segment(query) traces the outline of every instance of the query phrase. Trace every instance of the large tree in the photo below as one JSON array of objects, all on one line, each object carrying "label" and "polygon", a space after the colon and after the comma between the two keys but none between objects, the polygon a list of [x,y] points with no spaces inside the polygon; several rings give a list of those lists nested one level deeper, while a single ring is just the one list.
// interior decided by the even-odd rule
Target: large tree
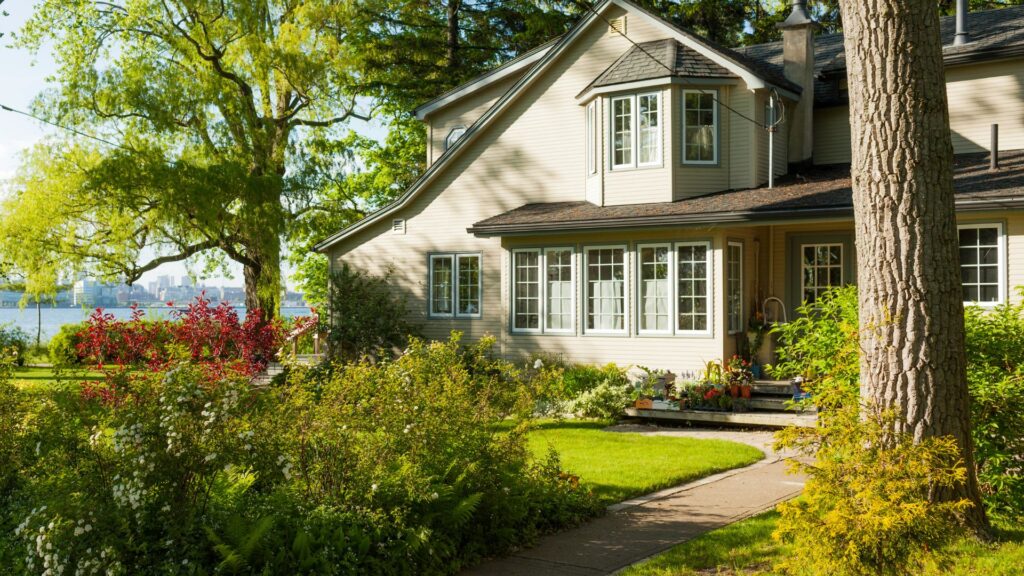
[{"label": "large tree", "polygon": [[915,437],[950,436],[957,440],[969,473],[967,481],[946,498],[968,498],[974,505],[969,515],[970,524],[981,533],[988,529],[975,475],[965,368],[963,295],[961,286],[952,172],[953,159],[938,14],[934,0],[841,0],[848,67],[852,137],[852,172],[862,336],[861,395],[883,407],[895,409],[902,418],[897,426]]},{"label": "large tree", "polygon": [[[303,138],[326,134],[358,115],[358,85],[352,71],[345,30],[335,24],[349,20],[351,5],[327,0],[265,0],[230,2],[223,0],[42,0],[17,40],[32,50],[51,47],[57,64],[56,85],[37,99],[33,109],[50,121],[108,141],[109,145],[76,136],[51,142],[30,158],[5,216],[6,251],[22,256],[19,266],[33,274],[83,265],[131,281],[162,264],[209,255],[229,258],[243,265],[247,307],[276,315],[280,296],[281,240],[293,212],[311,209],[289,201],[284,177]],[[32,206],[45,207],[50,219],[25,211]],[[41,206],[50,200],[66,206]]]}]

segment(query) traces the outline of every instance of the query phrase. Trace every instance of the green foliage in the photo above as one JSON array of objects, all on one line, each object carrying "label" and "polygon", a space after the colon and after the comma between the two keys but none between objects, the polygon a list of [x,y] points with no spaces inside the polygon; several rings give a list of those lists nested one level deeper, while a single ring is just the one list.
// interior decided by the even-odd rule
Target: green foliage
[{"label": "green foliage", "polygon": [[331,276],[330,305],[330,322],[327,328],[329,344],[332,355],[341,360],[356,360],[364,356],[385,357],[405,347],[410,336],[416,333],[417,329],[408,323],[406,303],[391,292],[389,283],[390,273],[382,277],[371,276],[344,265]]},{"label": "green foliage", "polygon": [[0,350],[13,354],[13,362],[18,366],[23,366],[26,361],[30,341],[29,337],[25,331],[19,327],[12,325],[0,325]]},{"label": "green foliage", "polygon": [[859,410],[855,404],[834,411],[814,428],[788,428],[777,435],[777,448],[795,449],[806,457],[814,459],[812,463],[795,460],[792,466],[809,477],[801,498],[779,505],[781,516],[775,537],[792,545],[792,555],[784,559],[778,567],[791,574],[854,576],[901,575],[919,572],[928,558],[928,553],[950,543],[959,532],[961,515],[972,505],[967,500],[945,501],[938,496],[966,480],[966,473],[954,438],[927,438],[916,443],[911,435],[893,434],[897,416],[868,405]]},{"label": "green foliage", "polygon": [[624,409],[631,403],[634,397],[634,388],[632,384],[615,379],[606,379],[595,387],[580,394],[572,403],[572,411],[581,417],[608,419],[617,419],[622,417]]},{"label": "green foliage", "polygon": [[85,329],[86,323],[63,324],[60,329],[50,340],[48,344],[48,354],[52,365],[60,367],[69,367],[79,365],[82,359],[78,350],[78,346],[81,342],[80,333]]},{"label": "green foliage", "polygon": [[1024,475],[1020,468],[1020,458],[1024,451],[1024,396],[1020,393],[1024,385],[1024,303],[1007,304],[986,311],[976,306],[967,308],[965,320],[968,367],[967,374],[972,403],[973,435],[979,480],[990,516],[1016,522],[1024,518]]},{"label": "green foliage", "polygon": [[779,359],[778,363],[768,367],[770,374],[777,378],[804,377],[804,388],[814,393],[816,402],[823,406],[839,405],[856,398],[859,393],[859,336],[858,297],[855,285],[831,290],[822,295],[813,305],[805,303],[797,308],[796,318],[787,323],[777,325],[772,332],[778,336],[780,345],[776,352]]},{"label": "green foliage", "polygon": [[8,464],[0,474],[0,558],[13,574],[74,569],[127,574],[207,573],[426,574],[454,573],[470,561],[528,543],[539,534],[580,520],[599,511],[595,498],[562,471],[556,458],[534,460],[526,448],[523,425],[499,430],[496,424],[533,407],[531,373],[489,356],[492,339],[464,349],[456,338],[439,344],[412,340],[407,353],[392,361],[294,369],[286,385],[254,389],[245,378],[210,381],[206,371],[186,363],[161,373],[117,373],[83,394],[75,384],[29,398],[0,377],[0,456]]}]

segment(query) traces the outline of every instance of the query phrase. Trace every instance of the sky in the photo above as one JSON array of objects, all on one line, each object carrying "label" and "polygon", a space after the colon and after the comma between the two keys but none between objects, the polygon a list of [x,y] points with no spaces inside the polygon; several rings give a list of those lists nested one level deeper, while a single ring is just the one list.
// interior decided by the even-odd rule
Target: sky
[{"label": "sky", "polygon": [[[7,17],[0,15],[0,32],[4,33],[0,41],[0,77],[3,83],[0,89],[0,104],[22,111],[28,111],[35,96],[48,87],[47,78],[55,74],[56,66],[50,54],[42,52],[34,57],[27,51],[11,48],[11,34],[19,29],[31,16],[33,5],[31,0],[0,0],[0,10],[8,13]],[[8,179],[16,173],[21,153],[46,136],[60,131],[27,117],[0,109],[0,180]],[[218,276],[201,278],[208,286],[242,286],[241,266],[231,262],[230,276]],[[143,286],[162,275],[182,276],[189,273],[183,263],[171,263],[146,274],[138,283]],[[379,139],[384,138],[385,132],[377,123],[368,124],[357,121],[352,127],[362,134]],[[284,274],[290,289],[293,285],[290,280],[291,270],[286,269]]]}]

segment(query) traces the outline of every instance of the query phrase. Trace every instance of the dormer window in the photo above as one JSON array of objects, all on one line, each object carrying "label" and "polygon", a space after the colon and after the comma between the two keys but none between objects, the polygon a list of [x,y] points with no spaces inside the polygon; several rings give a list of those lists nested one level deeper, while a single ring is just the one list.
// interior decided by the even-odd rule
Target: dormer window
[{"label": "dormer window", "polygon": [[445,149],[446,151],[452,147],[466,132],[467,128],[463,126],[459,126],[451,130],[445,139]]},{"label": "dormer window", "polygon": [[611,163],[613,169],[621,169],[659,165],[661,162],[660,99],[659,93],[650,93],[617,97],[611,99],[611,119],[610,123]]},{"label": "dormer window", "polygon": [[718,130],[717,90],[683,90],[683,164],[718,164]]}]

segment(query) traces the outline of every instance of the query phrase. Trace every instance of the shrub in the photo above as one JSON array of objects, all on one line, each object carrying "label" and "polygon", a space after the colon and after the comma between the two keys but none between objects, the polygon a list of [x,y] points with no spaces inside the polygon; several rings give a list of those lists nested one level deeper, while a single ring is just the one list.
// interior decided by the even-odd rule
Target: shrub
[{"label": "shrub", "polygon": [[474,559],[525,544],[541,533],[577,521],[598,511],[595,498],[561,470],[555,457],[536,461],[528,455],[521,425],[510,429],[495,425],[532,404],[533,374],[489,356],[492,339],[464,349],[455,336],[450,342],[428,343],[413,339],[406,354],[392,361],[294,369],[286,385],[253,389],[245,376],[230,371],[213,380],[205,366],[187,359],[159,372],[115,371],[85,394],[51,394],[17,406],[12,421],[21,427],[13,436],[21,459],[0,522],[0,557],[13,572],[64,572],[139,574],[202,573],[430,574],[453,573]]},{"label": "shrub", "polygon": [[572,411],[577,415],[583,417],[606,419],[615,419],[621,417],[625,408],[629,405],[634,396],[634,386],[627,381],[622,381],[616,378],[608,378],[595,387],[579,395],[572,403]]},{"label": "shrub", "polygon": [[820,296],[814,304],[805,303],[797,308],[797,316],[788,323],[776,325],[772,332],[779,337],[778,362],[769,367],[769,372],[776,378],[804,377],[804,387],[814,393],[818,402],[833,405],[855,399],[859,393],[859,337],[858,298],[855,285],[831,290]]},{"label": "shrub", "polygon": [[75,324],[64,324],[60,329],[50,340],[48,344],[48,353],[51,363],[59,367],[71,367],[80,365],[83,359],[79,354],[78,347],[81,341],[81,334],[86,326],[83,322]]},{"label": "shrub", "polygon": [[24,365],[29,345],[29,336],[19,327],[10,325],[0,326],[0,350],[4,350],[13,356],[13,361],[16,365],[20,366]]},{"label": "shrub", "polygon": [[371,276],[344,265],[331,275],[330,305],[331,317],[326,328],[331,354],[341,360],[356,360],[364,356],[379,357],[391,357],[395,351],[404,349],[410,335],[414,335],[419,331],[407,322],[407,308],[405,302],[392,294],[389,287],[390,272],[382,277]]},{"label": "shrub", "polygon": [[954,438],[928,438],[916,443],[911,435],[892,434],[896,416],[867,405],[859,412],[855,404],[837,410],[830,418],[821,420],[817,428],[790,428],[777,435],[777,448],[797,449],[803,456],[815,458],[812,464],[795,460],[794,467],[809,476],[801,498],[779,505],[781,516],[775,537],[792,544],[792,553],[778,568],[793,574],[853,576],[900,575],[920,572],[927,554],[951,541],[958,533],[962,513],[971,505],[967,500],[948,502],[937,500],[935,496],[965,481],[966,475]]}]

